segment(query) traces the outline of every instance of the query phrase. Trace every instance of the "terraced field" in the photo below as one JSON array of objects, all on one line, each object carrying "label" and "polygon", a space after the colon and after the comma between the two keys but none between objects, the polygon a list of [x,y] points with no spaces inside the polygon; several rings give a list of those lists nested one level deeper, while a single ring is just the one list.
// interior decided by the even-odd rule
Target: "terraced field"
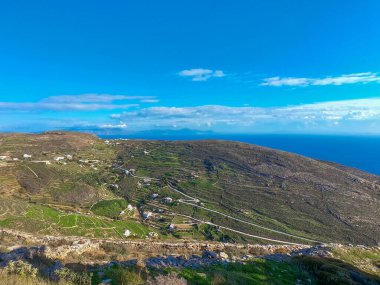
[{"label": "terraced field", "polygon": [[[0,135],[0,155],[16,158],[0,163],[0,226],[8,227],[46,234],[123,238],[124,231],[128,229],[137,237],[145,237],[151,227],[162,234],[161,238],[171,237],[222,240],[241,242],[259,242],[257,236],[267,241],[272,240],[292,242],[312,241],[357,243],[370,245],[379,243],[380,207],[377,198],[380,192],[379,177],[334,164],[322,162],[288,153],[235,142],[219,141],[205,141],[183,142],[125,140],[103,141],[91,135],[56,132],[38,135]],[[129,203],[138,208],[125,215],[120,215]],[[152,218],[144,220],[138,216],[145,211],[152,212]],[[174,203],[163,203],[163,197],[171,197]],[[177,224],[176,231],[168,230],[170,224]],[[23,158],[24,153],[29,153],[33,157]],[[153,192],[160,196],[156,199],[152,199]]]},{"label": "terraced field", "polygon": [[22,200],[8,199],[0,200],[0,226],[22,230],[34,233],[50,235],[65,235],[110,238],[125,238],[124,233],[126,229],[130,230],[133,236],[140,238],[145,238],[150,231],[146,226],[131,219],[125,220],[114,220],[99,216],[75,213],[66,213],[46,206],[28,203]]},{"label": "terraced field", "polygon": [[[255,235],[282,240],[278,232],[286,232],[290,238],[293,235],[324,242],[343,242],[365,244],[379,244],[379,228],[380,206],[377,198],[380,193],[379,177],[361,171],[284,152],[236,142],[224,141],[147,141],[130,140],[121,148],[118,156],[119,160],[124,162],[123,168],[142,170],[136,173],[159,179],[166,184],[170,183],[183,193],[198,199],[208,208],[230,216],[231,218],[186,203],[175,203],[170,210],[202,221],[206,221]],[[239,242],[253,241],[240,235],[231,234]],[[237,219],[245,220],[251,223],[236,223]],[[172,191],[169,195],[176,199],[176,193]],[[292,238],[288,242],[298,242]],[[267,231],[265,227],[275,231]],[[260,227],[251,225],[257,223]]]},{"label": "terraced field", "polygon": [[14,174],[14,169],[13,167],[8,165],[9,164],[2,164],[4,165],[0,165],[0,193],[1,197],[4,197],[12,195],[18,192],[22,189],[21,188]]},{"label": "terraced field", "polygon": [[25,201],[12,199],[5,197],[0,200],[0,222],[5,219],[10,217],[22,215],[26,212],[29,206],[29,204]]}]

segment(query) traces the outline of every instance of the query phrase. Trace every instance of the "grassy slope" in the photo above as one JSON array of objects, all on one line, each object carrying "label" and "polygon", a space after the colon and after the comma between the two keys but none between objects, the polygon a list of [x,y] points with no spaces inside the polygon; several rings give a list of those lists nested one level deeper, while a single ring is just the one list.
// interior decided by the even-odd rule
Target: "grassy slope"
[{"label": "grassy slope", "polygon": [[380,248],[375,249],[371,248],[372,249],[349,247],[338,247],[333,250],[334,257],[335,257],[347,263],[360,269],[369,274],[375,275],[380,279]]},{"label": "grassy slope", "polygon": [[[162,271],[151,270],[148,274],[151,276],[160,275],[179,276],[186,279],[189,285],[246,285],[250,284],[275,285],[292,285],[296,284],[325,285],[341,285],[345,284],[356,285],[375,285],[380,284],[380,280],[379,276],[369,274],[338,260],[324,258],[306,257],[297,257],[284,262],[280,262],[262,259],[255,259],[243,264],[239,263],[235,263],[224,265],[216,265],[203,268],[193,269],[188,268],[184,269],[178,269],[168,268]],[[114,284],[122,284],[116,280],[123,280],[123,275],[126,280],[140,280],[141,283],[135,282],[125,284],[143,284],[146,277],[146,272],[142,271],[143,275],[137,268],[127,269],[116,266],[108,268],[105,272],[106,277],[114,280]],[[99,284],[98,280],[93,280],[95,284]],[[135,278],[140,275],[143,278]],[[170,284],[168,283],[158,283],[161,284]]]},{"label": "grassy slope", "polygon": [[[34,233],[54,235],[72,235],[94,237],[117,238],[124,238],[124,232],[127,228],[137,237],[145,237],[151,230],[137,220],[132,218],[120,220],[110,218],[117,218],[120,212],[118,208],[102,210],[100,206],[109,200],[117,198],[108,185],[116,181],[117,177],[110,167],[116,155],[115,150],[91,135],[68,133],[52,133],[39,135],[0,135],[0,153],[21,159],[16,162],[11,161],[3,164],[0,168],[0,179],[1,183],[0,192],[0,226],[18,229]],[[73,160],[65,159],[64,163],[54,163],[54,157],[68,155],[73,155]],[[99,160],[100,163],[91,164],[79,162],[82,160]],[[32,154],[32,159],[22,160],[23,153]],[[32,160],[49,160],[52,164],[36,163]],[[95,214],[89,213],[89,208],[95,204]],[[120,206],[125,206],[126,202],[122,199],[118,199]]]},{"label": "grassy slope", "polygon": [[[123,160],[126,167],[137,169],[137,174],[166,179],[186,193],[200,198],[208,207],[282,231],[326,241],[372,244],[379,242],[380,232],[379,220],[380,214],[380,204],[377,198],[380,194],[380,186],[375,182],[378,177],[344,167],[337,168],[332,164],[322,162],[292,154],[240,143],[220,141],[171,142],[157,141],[128,141],[127,145],[117,155]],[[236,228],[236,222],[189,206],[179,205],[173,209],[180,212],[211,220],[216,223]],[[277,238],[282,236],[239,223],[238,228],[244,231]]]},{"label": "grassy slope", "polygon": [[123,238],[124,231],[128,229],[138,237],[144,237],[149,233],[149,229],[145,226],[132,219],[119,221],[99,216],[63,212],[46,206],[35,204],[30,204],[22,201],[12,200],[3,200],[0,205],[9,207],[9,211],[4,215],[0,221],[0,226],[7,227],[34,233],[52,235],[72,235],[92,237],[119,238]]},{"label": "grassy slope", "polygon": [[[49,165],[24,161],[5,163],[0,167],[1,195],[54,208],[61,213],[63,222],[71,225],[73,230],[58,230],[53,227],[52,233],[64,232],[86,234],[72,225],[73,216],[86,212],[99,201],[123,198],[145,209],[153,205],[169,212],[181,213],[260,236],[298,242],[303,241],[250,225],[244,224],[193,206],[177,203],[165,205],[149,198],[152,193],[159,193],[161,197],[170,196],[176,199],[184,198],[167,187],[168,181],[183,192],[201,199],[206,207],[279,231],[328,242],[345,242],[371,244],[379,243],[380,231],[380,214],[378,177],[331,163],[326,163],[287,153],[235,142],[217,141],[177,142],[151,141],[128,141],[112,146],[90,135],[67,133],[52,133],[39,135],[0,135],[0,154],[9,154],[21,158],[23,153],[32,154],[34,160],[53,160],[54,156],[71,154],[74,160],[66,160],[64,164],[53,163]],[[227,239],[245,242],[254,240],[227,231],[200,227],[193,228],[178,233],[176,237]],[[121,176],[112,166],[115,161],[127,168],[135,168],[138,175],[160,178],[160,183],[140,183],[139,179]],[[154,222],[153,226],[166,227],[173,221],[186,224],[189,220],[180,216],[175,219],[169,215],[162,215],[162,222]],[[95,207],[95,214],[116,218],[119,206],[111,211]],[[17,226],[1,215],[0,220],[3,225]],[[80,160],[100,160],[92,165]],[[114,190],[109,186],[116,182],[120,187]],[[14,215],[20,220],[27,218],[18,213]],[[0,207],[12,208],[13,203],[4,204]],[[86,217],[78,219],[82,224],[86,224]]]}]

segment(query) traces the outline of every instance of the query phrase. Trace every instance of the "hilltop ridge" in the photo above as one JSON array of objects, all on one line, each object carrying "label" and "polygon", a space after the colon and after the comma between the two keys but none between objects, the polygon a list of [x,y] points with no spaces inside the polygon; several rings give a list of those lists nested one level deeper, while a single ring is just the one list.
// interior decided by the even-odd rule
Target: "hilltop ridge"
[{"label": "hilltop ridge", "polygon": [[[102,140],[90,134],[55,131],[38,134],[0,134],[0,156],[4,157],[0,171],[0,177],[4,182],[0,192],[4,197],[1,209],[8,209],[0,221],[0,225],[11,227],[18,226],[30,232],[29,225],[39,211],[50,213],[45,225],[40,222],[37,228],[47,233],[124,238],[124,228],[135,228],[134,235],[146,235],[150,231],[153,236],[172,238],[244,242],[267,242],[274,240],[292,243],[335,242],[374,245],[379,244],[380,230],[380,177],[334,163],[321,161],[286,152],[238,142],[209,140],[191,141],[115,140]],[[87,215],[94,218],[99,226],[86,226]],[[128,216],[121,217],[120,213],[129,204]],[[117,230],[109,230],[100,223],[116,226]],[[110,212],[111,204],[115,212]]]}]

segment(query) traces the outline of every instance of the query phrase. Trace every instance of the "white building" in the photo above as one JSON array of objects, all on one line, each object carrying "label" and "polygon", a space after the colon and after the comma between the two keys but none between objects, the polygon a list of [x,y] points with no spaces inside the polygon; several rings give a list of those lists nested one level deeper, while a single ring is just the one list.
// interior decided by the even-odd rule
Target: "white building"
[{"label": "white building", "polygon": [[169,226],[169,230],[173,231],[174,229],[175,231],[176,225],[174,224],[170,224]]},{"label": "white building", "polygon": [[62,156],[61,156],[54,157],[54,160],[57,161],[57,162],[65,159],[66,158]]},{"label": "white building", "polygon": [[129,237],[131,235],[131,231],[127,229],[126,229],[124,233],[125,238],[126,237]]},{"label": "white building", "polygon": [[119,189],[119,185],[117,184],[110,184],[110,188],[111,187],[114,189]]},{"label": "white building", "polygon": [[152,199],[154,199],[158,198],[159,195],[157,193],[153,193],[151,196]]},{"label": "white building", "polygon": [[165,197],[165,199],[164,197],[162,201],[165,203],[172,203],[173,201],[174,200],[170,197]]},{"label": "white building", "polygon": [[51,162],[47,160],[42,160],[44,161],[32,161],[30,162],[37,163],[43,163],[47,165],[50,165],[51,163]]},{"label": "white building", "polygon": [[25,154],[24,153],[23,158],[31,158],[32,156],[33,155]]},{"label": "white building", "polygon": [[151,212],[143,212],[142,215],[144,219],[148,219],[154,214]]}]

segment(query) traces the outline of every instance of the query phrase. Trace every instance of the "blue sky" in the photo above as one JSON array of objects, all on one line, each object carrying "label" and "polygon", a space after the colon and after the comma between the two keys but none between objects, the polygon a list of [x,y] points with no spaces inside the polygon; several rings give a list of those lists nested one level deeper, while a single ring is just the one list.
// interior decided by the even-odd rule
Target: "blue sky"
[{"label": "blue sky", "polygon": [[358,1],[311,1],[271,0],[263,1],[114,1],[70,1],[34,1],[2,0],[0,12],[0,131],[14,131],[33,132],[56,129],[93,131],[100,134],[110,133],[123,134],[162,129],[178,130],[187,129],[220,133],[248,133],[380,134],[380,2],[376,0]]}]

